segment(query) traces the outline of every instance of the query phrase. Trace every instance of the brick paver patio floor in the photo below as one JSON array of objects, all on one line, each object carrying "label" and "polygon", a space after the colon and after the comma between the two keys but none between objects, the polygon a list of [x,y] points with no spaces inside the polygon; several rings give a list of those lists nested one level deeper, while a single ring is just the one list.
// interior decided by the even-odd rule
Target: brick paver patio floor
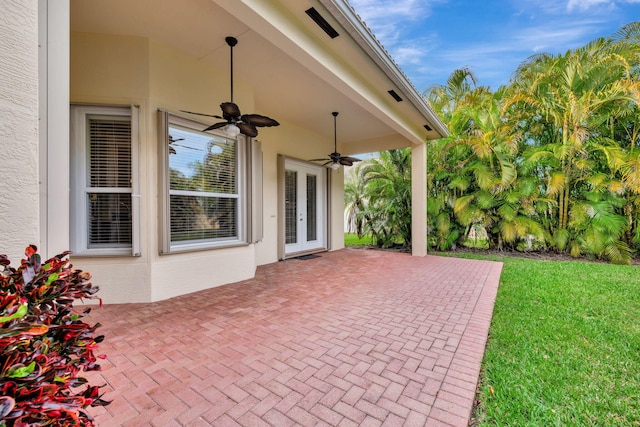
[{"label": "brick paver patio floor", "polygon": [[[92,384],[104,384],[105,398],[114,402],[108,407],[90,409],[99,426],[318,426],[467,426],[470,415],[502,265],[494,262],[431,256],[420,258],[398,253],[367,250],[343,249],[308,260],[295,259],[258,267],[256,278],[160,302],[147,304],[107,305],[90,313],[89,322],[101,321],[100,333],[107,335],[98,352],[108,354],[101,372],[88,375]],[[183,280],[189,280],[187,265]]]}]

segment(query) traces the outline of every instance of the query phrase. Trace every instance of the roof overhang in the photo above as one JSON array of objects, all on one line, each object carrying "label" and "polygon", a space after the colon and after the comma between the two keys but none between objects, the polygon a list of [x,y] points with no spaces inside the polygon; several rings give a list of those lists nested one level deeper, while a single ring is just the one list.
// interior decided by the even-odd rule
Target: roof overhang
[{"label": "roof overhang", "polygon": [[[239,40],[234,59],[234,76],[253,87],[256,112],[287,121],[333,139],[332,111],[340,111],[339,145],[343,154],[355,154],[408,146],[448,135],[446,128],[345,0],[183,0],[179,2],[172,0],[71,0],[72,30],[79,31],[147,37],[181,51],[206,63],[224,70],[228,69],[228,47],[223,39],[231,34]],[[333,39],[305,13],[312,6],[339,35]],[[211,101],[215,109],[221,100],[215,99]]]}]

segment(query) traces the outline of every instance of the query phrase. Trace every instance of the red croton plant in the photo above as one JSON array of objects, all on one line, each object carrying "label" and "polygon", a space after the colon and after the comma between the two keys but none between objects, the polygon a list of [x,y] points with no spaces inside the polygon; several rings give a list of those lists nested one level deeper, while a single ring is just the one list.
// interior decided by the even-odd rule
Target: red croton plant
[{"label": "red croton plant", "polygon": [[11,267],[9,258],[0,254],[0,318],[0,426],[94,426],[93,418],[82,410],[90,406],[104,406],[110,403],[102,399],[97,386],[90,386],[87,379],[78,375],[83,371],[100,370],[93,352],[104,337],[96,335],[95,331],[100,325],[91,326],[80,320],[90,312],[90,308],[79,314],[72,309],[75,299],[100,299],[95,295],[99,288],[89,283],[90,273],[74,270],[66,257],[71,252],[65,252],[42,263],[36,247],[32,245],[25,250],[25,258],[17,269]]}]

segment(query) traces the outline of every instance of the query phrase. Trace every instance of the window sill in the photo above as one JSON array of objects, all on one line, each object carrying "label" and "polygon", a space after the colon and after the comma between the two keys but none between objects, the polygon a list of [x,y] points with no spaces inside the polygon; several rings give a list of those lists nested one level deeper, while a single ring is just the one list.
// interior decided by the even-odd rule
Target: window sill
[{"label": "window sill", "polygon": [[160,252],[160,255],[168,255],[184,253],[205,251],[209,251],[242,247],[250,246],[250,243],[244,241],[242,242],[230,242],[227,244],[220,244],[216,245],[206,244],[193,244],[178,246],[171,247],[170,252]]},{"label": "window sill", "polygon": [[124,249],[89,249],[76,251],[72,251],[71,257],[78,258],[96,258],[119,257],[126,257],[137,258],[141,257],[141,253],[133,254],[131,248]]}]

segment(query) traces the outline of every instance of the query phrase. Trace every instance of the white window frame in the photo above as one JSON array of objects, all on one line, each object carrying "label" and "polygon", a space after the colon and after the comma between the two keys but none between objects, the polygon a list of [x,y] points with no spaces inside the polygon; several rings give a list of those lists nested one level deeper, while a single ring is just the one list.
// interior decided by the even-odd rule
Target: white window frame
[{"label": "white window frame", "polygon": [[[70,239],[71,249],[75,256],[141,256],[140,241],[139,141],[139,106],[129,106],[125,107],[88,105],[71,105],[71,146],[70,227]],[[86,121],[87,115],[98,115],[130,117],[131,123],[131,187],[127,189],[93,189],[88,186],[87,136]],[[127,193],[131,194],[132,218],[132,228],[131,245],[122,246],[116,245],[110,247],[90,248],[88,240],[88,214],[87,193],[94,193],[100,191]]]},{"label": "white window frame", "polygon": [[[198,196],[199,193],[169,189],[169,126],[173,125],[200,132],[209,125],[207,124],[165,111],[159,110],[158,114],[159,132],[159,180],[159,208],[161,220],[159,222],[160,254],[167,254],[241,246],[249,245],[248,206],[248,199],[249,191],[247,178],[248,174],[248,147],[252,140],[241,134],[237,136],[237,156],[236,163],[237,195],[231,197],[227,194],[222,195],[225,197],[238,199],[238,210],[236,218],[237,235],[232,238],[225,238],[171,242],[170,195],[181,195]],[[222,131],[208,131],[212,136],[229,139]],[[208,197],[213,195],[207,192]]]}]

